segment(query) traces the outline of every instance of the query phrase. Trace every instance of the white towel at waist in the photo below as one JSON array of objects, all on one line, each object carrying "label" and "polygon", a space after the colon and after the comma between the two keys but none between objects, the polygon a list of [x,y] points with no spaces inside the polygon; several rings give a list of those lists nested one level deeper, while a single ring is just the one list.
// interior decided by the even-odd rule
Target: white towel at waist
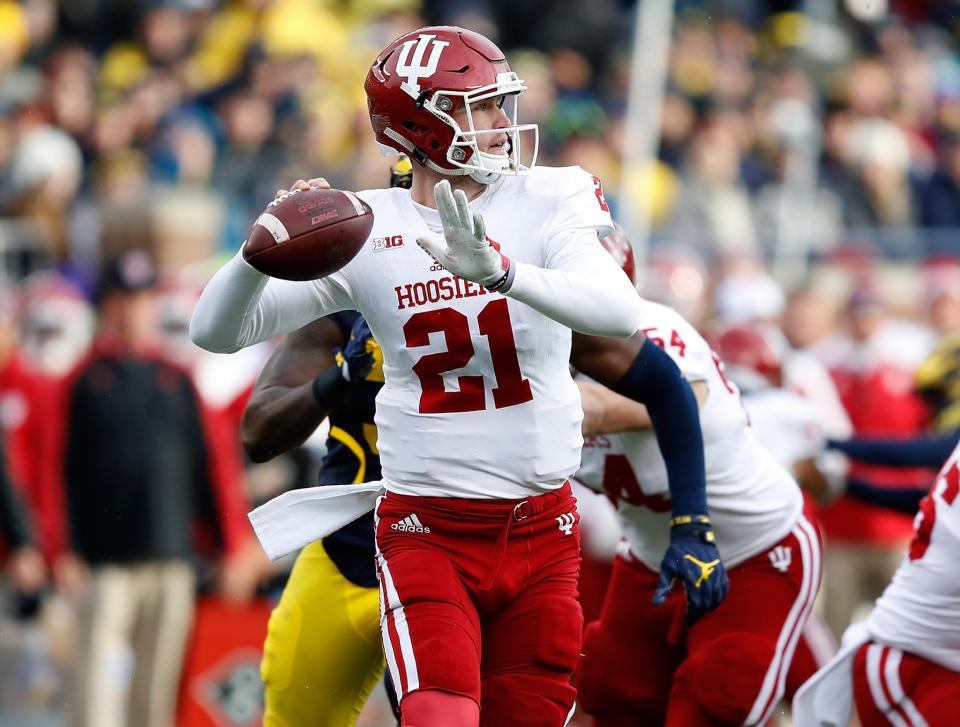
[{"label": "white towel at waist", "polygon": [[792,716],[796,727],[848,727],[853,709],[853,684],[852,663],[859,647],[870,638],[864,623],[860,622],[849,626],[843,634],[841,647],[836,656],[801,686],[795,695],[792,704]]},{"label": "white towel at waist", "polygon": [[381,481],[358,484],[322,486],[292,490],[279,495],[249,513],[248,517],[261,544],[270,559],[274,560],[328,535],[360,517],[374,508],[377,498],[386,492]]}]

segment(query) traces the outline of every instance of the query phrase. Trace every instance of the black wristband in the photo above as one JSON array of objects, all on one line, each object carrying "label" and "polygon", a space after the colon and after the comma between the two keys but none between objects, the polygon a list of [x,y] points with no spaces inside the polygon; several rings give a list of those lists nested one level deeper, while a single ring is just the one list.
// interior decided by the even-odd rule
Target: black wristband
[{"label": "black wristband", "polygon": [[515,266],[509,259],[504,256],[503,257],[507,264],[507,268],[499,279],[490,285],[486,287],[488,291],[506,293],[512,286],[515,275]]},{"label": "black wristband", "polygon": [[332,410],[344,400],[352,386],[343,376],[338,366],[333,365],[313,380],[312,385],[312,391],[314,398],[319,406],[328,411]]}]

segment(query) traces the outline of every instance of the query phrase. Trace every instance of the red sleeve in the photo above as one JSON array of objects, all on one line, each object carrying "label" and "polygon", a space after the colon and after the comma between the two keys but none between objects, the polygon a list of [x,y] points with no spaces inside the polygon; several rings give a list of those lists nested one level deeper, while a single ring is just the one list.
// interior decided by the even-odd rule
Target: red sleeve
[{"label": "red sleeve", "polygon": [[66,508],[66,490],[65,473],[66,439],[70,416],[71,392],[80,372],[85,366],[85,360],[73,373],[61,378],[44,377],[38,380],[34,437],[39,454],[35,471],[37,492],[35,501],[36,505],[37,528],[42,549],[45,555],[51,562],[70,548],[69,525]]},{"label": "red sleeve", "polygon": [[252,535],[247,516],[250,506],[245,492],[244,477],[244,468],[239,432],[228,410],[216,410],[205,405],[197,393],[197,399],[204,431],[210,482],[225,552],[231,554],[238,552]]}]

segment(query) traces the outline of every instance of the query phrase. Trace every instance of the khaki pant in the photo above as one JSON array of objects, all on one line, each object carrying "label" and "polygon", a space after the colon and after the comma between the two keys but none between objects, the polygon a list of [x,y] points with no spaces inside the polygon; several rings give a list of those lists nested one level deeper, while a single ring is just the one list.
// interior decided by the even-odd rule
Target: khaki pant
[{"label": "khaki pant", "polygon": [[862,608],[872,608],[873,602],[880,596],[902,560],[906,543],[902,542],[887,547],[865,544],[827,542],[824,559],[823,617],[838,639],[849,624],[857,611]]},{"label": "khaki pant", "polygon": [[[159,561],[119,566],[99,566],[94,569],[91,587],[81,605],[78,621],[78,647],[71,701],[68,706],[71,727],[174,727],[177,693],[186,643],[192,623],[195,604],[195,577],[191,565],[180,561]],[[133,651],[132,680],[126,658]],[[124,707],[129,693],[129,708]]]}]

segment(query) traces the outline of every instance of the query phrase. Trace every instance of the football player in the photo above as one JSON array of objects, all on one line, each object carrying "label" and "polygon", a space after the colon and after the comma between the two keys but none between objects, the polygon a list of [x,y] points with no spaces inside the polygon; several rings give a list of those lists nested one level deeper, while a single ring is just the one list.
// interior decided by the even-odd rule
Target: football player
[{"label": "football player", "polygon": [[[820,502],[829,501],[844,491],[847,462],[842,455],[826,451],[826,436],[816,403],[786,386],[784,374],[786,343],[770,324],[746,323],[722,327],[710,337],[711,346],[724,363],[727,376],[738,388],[757,441],[785,468],[789,471],[807,494]],[[787,676],[784,700],[789,701],[804,682],[830,661],[837,652],[836,638],[818,613],[812,613],[804,627]]]},{"label": "football player", "polygon": [[[804,518],[802,497],[795,481],[755,440],[736,388],[726,376],[722,362],[692,326],[671,308],[645,301],[641,330],[672,356],[697,394],[704,439],[708,498],[718,548],[728,568],[731,592],[718,609],[699,618],[691,617],[682,598],[670,592],[670,577],[662,572],[658,553],[669,536],[671,503],[663,465],[644,407],[592,382],[580,382],[586,402],[601,423],[600,432],[623,432],[592,437],[585,443],[578,481],[606,494],[616,505],[624,535],[600,619],[587,627],[577,680],[579,706],[595,717],[597,727],[654,726],[763,725],[770,719],[784,693],[788,669],[820,584],[820,542],[816,529]],[[691,568],[710,567],[687,555]]]},{"label": "football player", "polygon": [[794,713],[798,726],[848,723],[853,702],[862,727],[947,727],[956,724],[956,702],[960,689],[960,580],[953,575],[960,551],[960,446],[956,447],[921,504],[915,523],[915,533],[903,560],[866,622],[852,625],[844,635],[844,647],[835,659],[803,686],[794,699]]},{"label": "football player", "polygon": [[[411,190],[370,190],[358,193],[375,212],[371,241],[341,270],[319,281],[295,282],[267,278],[236,255],[210,281],[190,321],[193,341],[209,349],[228,353],[344,309],[360,310],[383,351],[385,384],[378,395],[376,418],[384,488],[374,512],[381,609],[381,635],[392,680],[400,696],[404,726],[563,725],[575,698],[569,679],[579,656],[581,619],[576,590],[579,559],[577,511],[567,480],[580,463],[580,394],[570,375],[571,330],[630,339],[585,349],[580,367],[648,405],[669,470],[676,524],[665,547],[663,569],[683,582],[695,609],[714,608],[727,586],[721,563],[694,574],[684,567],[684,554],[717,561],[715,546],[702,540],[710,532],[703,486],[702,440],[694,395],[669,357],[638,334],[641,299],[597,241],[613,228],[599,181],[579,168],[539,168],[521,161],[520,137],[537,127],[517,124],[516,99],[526,89],[493,42],[461,27],[418,29],[395,40],[376,58],[364,83],[376,141],[389,151],[409,154],[415,165]],[[368,499],[370,488],[343,491],[338,507]],[[385,236],[399,241],[388,247],[374,243]],[[310,189],[302,179],[293,189]]]},{"label": "football player", "polygon": [[[279,602],[271,615],[261,668],[265,689],[264,727],[305,727],[320,724],[353,726],[385,667],[380,631],[372,512],[306,547],[298,557]],[[327,417],[330,426],[320,476],[320,484],[358,483],[381,479],[374,414],[375,398],[383,383],[382,354],[363,318],[353,310],[328,315],[287,336],[272,355],[257,382],[243,415],[243,444],[252,461],[264,462],[302,444]],[[404,156],[391,166],[391,187],[410,188],[410,160]]]}]

